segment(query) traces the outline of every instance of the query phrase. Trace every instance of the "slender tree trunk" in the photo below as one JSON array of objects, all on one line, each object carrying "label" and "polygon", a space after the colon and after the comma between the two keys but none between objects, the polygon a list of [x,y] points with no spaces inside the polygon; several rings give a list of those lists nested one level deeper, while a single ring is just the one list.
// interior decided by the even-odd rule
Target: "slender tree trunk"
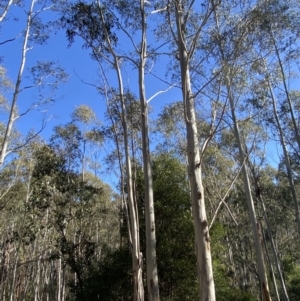
[{"label": "slender tree trunk", "polygon": [[[132,171],[130,155],[129,151],[128,132],[126,113],[125,102],[123,90],[123,84],[122,80],[121,73],[117,57],[115,57],[115,66],[117,73],[119,85],[120,96],[122,112],[122,122],[124,134],[124,144],[125,152],[126,168],[127,172],[126,176],[127,180],[127,194],[130,214],[131,236],[132,242],[132,246],[131,250],[132,252],[133,272],[134,284],[134,301],[144,301],[144,291],[142,275],[143,258],[140,249],[140,241],[138,223],[138,214],[134,200],[133,191]],[[126,200],[123,201],[126,202]]]},{"label": "slender tree trunk", "polygon": [[197,262],[197,272],[199,281],[200,293],[200,301],[215,301],[215,288],[214,284],[210,243],[209,231],[206,213],[204,197],[204,191],[202,183],[201,164],[199,150],[198,135],[195,112],[194,96],[193,96],[191,87],[188,55],[184,37],[182,30],[184,24],[182,17],[182,7],[180,2],[176,7],[175,11],[176,15],[178,39],[178,46],[180,61],[181,79],[183,102],[184,107],[187,137],[188,172],[190,181],[191,193],[192,213],[194,222],[195,238]]},{"label": "slender tree trunk", "polygon": [[[231,76],[230,78],[231,69],[229,65],[226,60],[221,42],[219,42],[218,45],[220,52],[222,60],[223,68],[225,74],[224,76],[229,103],[233,122],[234,132],[235,138],[238,146],[239,154],[240,165],[242,166],[242,174],[250,219],[251,224],[254,236],[254,240],[256,253],[258,273],[262,298],[265,301],[271,301],[271,297],[268,284],[268,280],[266,275],[266,271],[260,234],[259,233],[259,224],[257,220],[256,213],[252,196],[251,190],[251,186],[246,166],[244,163],[246,159],[246,155],[242,145],[239,128],[236,117],[234,97],[231,84]],[[219,33],[220,33],[219,19],[217,13],[217,7],[212,0],[213,9],[215,18],[216,25]],[[240,47],[237,44],[236,47]]]},{"label": "slender tree trunk", "polygon": [[277,301],[280,301],[280,299],[277,284],[275,275],[272,262],[271,261],[269,251],[266,242],[265,233],[261,222],[259,222],[259,229],[260,229],[259,233],[260,233],[262,237],[262,241],[265,251],[265,253],[269,267],[270,271],[271,278],[272,278],[276,295],[277,299]]},{"label": "slender tree trunk", "polygon": [[298,227],[298,232],[300,235],[300,218],[299,201],[298,201],[296,192],[292,173],[292,169],[290,164],[290,160],[285,141],[283,130],[281,126],[281,125],[277,111],[277,108],[276,101],[270,81],[268,77],[267,78],[267,82],[271,97],[273,109],[273,112],[275,119],[278,131],[281,144],[285,160],[285,164],[287,171],[289,183],[294,203],[295,210],[296,220]]},{"label": "slender tree trunk", "polygon": [[[284,279],[281,270],[279,257],[273,237],[267,214],[263,197],[261,193],[261,187],[257,177],[255,174],[254,169],[249,160],[248,161],[248,162],[250,169],[252,173],[252,177],[254,182],[256,194],[256,196],[259,201],[260,202],[264,218],[267,228],[269,239],[271,243],[271,247],[275,264],[282,289],[282,293],[284,298],[284,301],[289,301],[288,293],[287,292]],[[274,283],[277,293],[277,289],[276,282],[274,279]],[[264,238],[265,244],[266,244],[266,240]],[[272,269],[271,261],[270,265]],[[266,246],[266,250],[267,250],[267,246]]]},{"label": "slender tree trunk", "polygon": [[37,263],[36,277],[34,291],[34,301],[38,301],[39,299],[39,294],[40,278],[40,264],[41,264],[40,260],[41,256],[40,255]]},{"label": "slender tree trunk", "polygon": [[61,301],[61,296],[62,294],[61,295],[62,287],[62,281],[61,277],[62,271],[62,261],[60,256],[58,260],[57,275],[57,301]]},{"label": "slender tree trunk", "polygon": [[4,19],[9,9],[13,2],[13,0],[9,0],[0,17],[0,21],[1,23]]},{"label": "slender tree trunk", "polygon": [[291,118],[296,139],[298,146],[298,151],[300,154],[300,136],[296,120],[294,113],[293,105],[292,104],[292,99],[291,101],[289,90],[287,86],[287,82],[283,65],[280,55],[279,49],[278,49],[276,41],[273,34],[272,29],[270,33],[272,39],[275,50],[275,51],[279,65],[282,78],[284,90],[286,96],[287,104],[288,102],[289,111]]},{"label": "slender tree trunk", "polygon": [[[131,244],[132,261],[133,269],[134,301],[144,301],[144,290],[142,274],[143,258],[142,254],[140,251],[140,240],[138,222],[138,214],[134,200],[133,191],[132,169],[129,148],[127,118],[125,103],[123,84],[121,71],[119,63],[119,59],[115,53],[112,47],[109,37],[108,33],[105,31],[106,40],[108,44],[111,53],[114,59],[114,67],[116,71],[119,89],[119,95],[121,103],[122,119],[122,125],[124,133],[124,147],[125,151],[126,171],[127,194],[129,207],[130,217],[130,229],[128,226],[128,230],[131,234],[131,238],[132,246]],[[103,16],[100,5],[99,7],[102,23],[105,24],[104,16]],[[126,201],[124,198],[124,204],[126,207]]]},{"label": "slender tree trunk", "polygon": [[140,8],[142,23],[142,35],[140,52],[139,73],[139,92],[141,111],[142,142],[143,164],[144,170],[145,192],[145,209],[146,231],[146,260],[148,296],[149,301],[160,301],[156,255],[156,231],[155,224],[154,201],[153,194],[152,171],[150,159],[150,153],[148,127],[148,106],[146,98],[145,85],[145,67],[147,55],[146,32],[146,19],[144,7],[144,0],[140,0]]},{"label": "slender tree trunk", "polygon": [[239,154],[240,164],[244,166],[242,166],[242,174],[244,183],[244,187],[246,195],[251,224],[254,235],[255,247],[256,251],[259,279],[263,300],[267,301],[271,301],[271,300],[265,266],[261,241],[258,229],[258,223],[251,191],[251,187],[247,170],[245,165],[243,164],[245,160],[245,153],[243,149],[241,140],[240,136],[240,132],[237,121],[235,111],[235,106],[232,93],[229,78],[228,80],[228,76],[226,80],[227,84],[227,89],[231,111],[232,118],[233,122],[234,130],[235,137],[238,145],[239,150]]},{"label": "slender tree trunk", "polygon": [[16,250],[16,255],[15,262],[14,264],[12,277],[10,289],[10,301],[14,301],[15,284],[16,282],[17,269],[19,258],[19,251],[20,245],[17,250],[17,247]]},{"label": "slender tree trunk", "polygon": [[65,292],[66,288],[65,290],[66,276],[66,270],[65,266],[63,266],[62,273],[62,290],[61,301],[65,301]]},{"label": "slender tree trunk", "polygon": [[8,151],[7,152],[9,141],[14,123],[18,117],[16,115],[16,105],[17,101],[20,91],[20,87],[26,60],[26,54],[28,50],[28,42],[30,35],[30,31],[32,19],[34,5],[37,0],[32,0],[31,3],[30,9],[28,13],[27,21],[21,56],[21,61],[16,83],[14,90],[13,97],[10,110],[9,118],[7,123],[5,132],[0,153],[0,168],[3,164]]}]

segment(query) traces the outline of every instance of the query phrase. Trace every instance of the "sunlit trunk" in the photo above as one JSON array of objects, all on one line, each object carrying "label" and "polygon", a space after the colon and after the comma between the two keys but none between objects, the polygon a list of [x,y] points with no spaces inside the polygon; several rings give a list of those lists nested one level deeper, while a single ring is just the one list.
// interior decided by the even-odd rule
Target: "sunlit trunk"
[{"label": "sunlit trunk", "polygon": [[149,301],[160,301],[159,291],[157,265],[156,258],[156,231],[155,224],[154,201],[153,194],[152,171],[150,159],[150,155],[148,119],[148,107],[145,89],[145,67],[147,55],[146,32],[146,16],[144,8],[144,0],[140,0],[140,7],[142,23],[141,25],[142,29],[142,34],[140,50],[139,73],[139,92],[141,111],[142,142],[143,163],[144,171],[145,193],[145,209],[146,231],[146,259],[147,279],[148,295]]},{"label": "sunlit trunk", "polygon": [[180,60],[181,81],[183,101],[185,116],[187,139],[188,170],[191,192],[192,213],[194,222],[195,237],[197,264],[197,272],[199,281],[200,295],[200,301],[215,301],[215,288],[213,276],[212,261],[211,255],[209,231],[206,213],[204,197],[204,191],[202,183],[201,164],[199,150],[198,135],[195,112],[194,97],[192,91],[190,79],[188,55],[183,32],[182,8],[181,4],[178,4],[175,11],[176,15],[178,39],[178,48]]}]

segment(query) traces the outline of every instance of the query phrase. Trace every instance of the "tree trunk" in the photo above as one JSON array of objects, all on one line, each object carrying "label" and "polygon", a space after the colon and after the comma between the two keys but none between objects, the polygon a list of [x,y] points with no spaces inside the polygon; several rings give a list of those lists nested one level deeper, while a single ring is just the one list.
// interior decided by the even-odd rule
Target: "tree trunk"
[{"label": "tree trunk", "polygon": [[33,10],[36,0],[32,0],[31,3],[30,9],[28,13],[27,21],[24,38],[23,44],[22,48],[21,61],[16,83],[14,90],[12,102],[10,110],[9,118],[7,123],[5,132],[0,153],[0,167],[2,166],[6,157],[8,153],[7,148],[8,150],[9,139],[11,135],[13,126],[17,118],[16,113],[16,105],[17,101],[20,91],[20,87],[24,70],[26,58],[26,54],[28,50],[28,42],[30,35],[30,30],[32,19]]},{"label": "tree trunk", "polygon": [[287,85],[287,83],[285,74],[282,61],[280,55],[279,49],[278,49],[276,41],[273,34],[272,29],[270,33],[272,39],[279,65],[283,83],[285,95],[286,95],[286,99],[288,104],[289,111],[291,118],[298,146],[298,152],[300,152],[300,136],[296,120],[294,113],[294,111],[291,98],[290,99],[290,94]]},{"label": "tree trunk", "polygon": [[181,80],[183,100],[187,138],[188,171],[191,190],[192,213],[194,222],[195,237],[197,264],[197,273],[199,281],[200,293],[200,301],[215,301],[215,289],[213,275],[212,263],[209,232],[204,199],[204,191],[202,183],[201,164],[199,150],[198,135],[195,112],[194,101],[194,97],[192,93],[189,70],[189,66],[188,55],[184,37],[182,30],[184,24],[182,17],[182,9],[181,4],[178,4],[175,9],[177,25],[178,41],[177,40],[180,60]]},{"label": "tree trunk", "polygon": [[144,0],[140,0],[140,7],[142,23],[142,36],[140,52],[139,73],[139,92],[141,111],[142,142],[143,164],[144,170],[145,192],[145,209],[146,231],[146,259],[148,295],[149,301],[159,301],[160,299],[159,293],[158,278],[156,256],[156,234],[155,223],[154,202],[153,195],[152,172],[150,157],[150,152],[148,132],[148,108],[145,89],[145,67],[147,54],[146,37],[146,19],[144,7]]},{"label": "tree trunk", "polygon": [[276,101],[270,81],[268,77],[267,78],[267,82],[271,97],[273,109],[273,114],[274,114],[277,127],[281,144],[285,160],[285,164],[287,171],[288,178],[291,191],[294,203],[295,210],[296,220],[298,227],[298,232],[300,236],[300,219],[299,202],[297,198],[294,182],[292,173],[292,169],[290,164],[290,160],[285,141],[283,130],[281,126],[281,125],[277,111],[277,108]]},{"label": "tree trunk", "polygon": [[[250,217],[250,222],[253,230],[255,247],[257,260],[258,274],[260,285],[261,294],[264,301],[271,301],[271,297],[268,284],[268,280],[266,275],[266,271],[264,259],[263,252],[259,230],[259,224],[257,220],[254,204],[251,191],[251,187],[248,174],[245,163],[246,157],[242,144],[239,127],[237,121],[235,109],[234,95],[232,90],[230,74],[231,72],[231,68],[227,62],[224,53],[222,44],[219,41],[218,46],[220,51],[224,73],[224,78],[230,107],[234,130],[235,138],[238,146],[239,154],[239,159],[242,170],[242,174],[247,202],[248,209]],[[220,32],[219,20],[217,13],[217,7],[212,0],[212,2],[214,15],[217,28],[219,34]],[[239,47],[239,45],[235,45],[235,47]]]},{"label": "tree trunk", "polygon": [[232,118],[233,122],[234,130],[235,137],[238,145],[239,153],[239,159],[242,166],[242,174],[244,183],[244,187],[246,195],[248,208],[249,212],[252,229],[254,233],[254,239],[257,259],[258,273],[262,297],[266,301],[271,301],[271,297],[270,295],[264,260],[262,247],[261,243],[261,239],[259,234],[258,223],[251,191],[251,187],[247,170],[245,164],[244,164],[246,156],[244,151],[242,145],[239,128],[236,117],[235,110],[235,106],[231,89],[230,82],[227,75],[226,80],[227,89],[231,111]]},{"label": "tree trunk", "polygon": [[[258,198],[261,204],[265,221],[267,226],[267,229],[269,237],[271,243],[271,247],[275,264],[282,289],[282,293],[284,298],[284,301],[289,301],[289,299],[284,280],[283,275],[281,271],[280,263],[278,254],[273,237],[269,222],[267,216],[263,198],[260,193],[259,184],[255,178],[255,181],[256,191],[258,191]],[[276,281],[274,278],[274,284],[277,295],[278,295]],[[273,273],[274,275],[272,266],[270,261],[270,265],[272,270],[272,275]],[[266,245],[266,249],[267,251],[267,247]],[[264,241],[266,241],[265,238]],[[277,299],[280,300],[280,298]]]},{"label": "tree trunk", "polygon": [[[114,67],[116,71],[119,89],[121,105],[122,125],[124,133],[124,147],[125,151],[126,171],[127,195],[128,199],[130,218],[130,225],[132,229],[128,228],[129,233],[131,233],[131,239],[132,243],[131,248],[132,256],[133,274],[134,296],[133,301],[144,301],[144,290],[142,274],[143,258],[142,254],[140,251],[140,242],[138,222],[138,214],[134,200],[133,191],[132,171],[130,155],[129,149],[128,134],[127,120],[125,104],[123,84],[120,66],[118,57],[115,53],[112,47],[108,33],[105,30],[105,35],[107,43],[114,60]],[[100,7],[99,6],[101,18],[102,23],[105,24],[105,20]],[[125,198],[123,202],[126,202]],[[125,207],[127,205],[124,203]]]},{"label": "tree trunk", "polygon": [[1,23],[4,19],[9,9],[13,2],[13,0],[9,0],[0,17],[0,21]]}]

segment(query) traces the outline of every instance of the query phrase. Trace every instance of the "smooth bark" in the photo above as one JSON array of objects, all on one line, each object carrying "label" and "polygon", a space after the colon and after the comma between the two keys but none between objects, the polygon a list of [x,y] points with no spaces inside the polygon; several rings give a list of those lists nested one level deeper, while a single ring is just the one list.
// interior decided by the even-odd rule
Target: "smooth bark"
[{"label": "smooth bark", "polygon": [[199,282],[200,296],[200,301],[215,301],[215,288],[213,274],[209,232],[208,223],[206,213],[204,197],[204,191],[202,182],[201,163],[199,150],[198,133],[196,121],[195,106],[191,85],[189,67],[189,56],[187,51],[187,47],[183,30],[184,26],[183,15],[183,9],[181,2],[176,4],[175,15],[176,13],[177,40],[180,62],[181,81],[183,101],[185,116],[187,143],[188,171],[191,190],[191,194],[192,212],[194,224],[197,265],[197,273]]},{"label": "smooth bark", "polygon": [[[229,102],[235,138],[238,146],[240,164],[242,168],[242,174],[248,209],[250,218],[250,222],[254,236],[254,241],[256,253],[257,261],[258,274],[262,299],[265,301],[271,301],[271,297],[268,283],[262,246],[260,233],[259,232],[259,224],[257,220],[256,213],[251,190],[251,186],[247,169],[244,163],[248,155],[243,148],[243,145],[241,139],[239,127],[237,120],[236,113],[236,108],[234,98],[233,88],[231,84],[231,79],[230,75],[232,70],[225,57],[223,47],[221,42],[219,39],[218,45],[222,61],[222,67],[224,71],[224,75],[225,85]],[[214,12],[215,20],[218,32],[220,35],[220,28],[218,16],[217,11],[217,7],[213,0],[212,3]],[[235,47],[239,47],[239,45],[235,45]]]},{"label": "smooth bark", "polygon": [[146,231],[146,261],[147,279],[148,295],[149,301],[160,301],[158,279],[156,256],[156,233],[155,224],[154,201],[153,194],[152,171],[150,159],[150,154],[148,120],[148,107],[145,89],[145,67],[147,55],[146,30],[146,17],[144,5],[144,0],[140,0],[140,6],[142,34],[141,40],[140,53],[139,51],[140,59],[138,68],[139,74],[139,92],[141,111],[142,142],[143,163],[144,171],[145,193],[145,209]]},{"label": "smooth bark", "polygon": [[273,91],[269,78],[267,76],[267,82],[272,102],[273,112],[275,119],[280,140],[284,156],[286,169],[287,171],[288,179],[294,204],[295,210],[296,220],[298,227],[298,232],[300,235],[300,219],[299,202],[297,196],[293,178],[292,170],[290,162],[290,160],[286,144],[282,127],[279,118],[277,111],[276,99],[274,94]]},{"label": "smooth bark", "polygon": [[279,50],[277,46],[277,44],[273,34],[271,30],[270,35],[274,46],[277,59],[279,64],[284,90],[286,96],[286,100],[288,105],[290,115],[296,139],[298,146],[298,152],[300,152],[300,136],[296,119],[294,113],[293,105],[292,102],[287,84],[286,76],[285,73]]},{"label": "smooth bark", "polygon": [[9,141],[12,131],[14,123],[18,117],[16,115],[16,111],[17,101],[20,91],[20,87],[25,66],[26,58],[26,54],[29,49],[28,46],[28,40],[29,42],[31,24],[33,16],[33,10],[36,0],[31,1],[30,9],[28,13],[27,21],[24,38],[22,49],[21,60],[20,67],[18,72],[17,79],[13,94],[13,97],[10,110],[9,117],[6,128],[1,147],[0,156],[0,167],[2,166],[6,157],[8,153],[7,148],[8,150]]},{"label": "smooth bark", "polygon": [[6,13],[7,15],[9,9],[13,2],[13,0],[9,0],[2,13],[0,16],[0,22],[2,22],[6,16]]},{"label": "smooth bark", "polygon": [[[119,91],[119,95],[121,104],[121,108],[122,126],[124,134],[124,147],[125,151],[126,171],[126,175],[127,193],[129,209],[131,231],[131,238],[132,244],[131,248],[132,254],[133,276],[134,294],[134,301],[144,301],[144,290],[142,274],[143,258],[142,254],[140,251],[140,240],[138,222],[138,213],[136,207],[135,200],[133,194],[133,188],[132,171],[130,154],[129,150],[128,133],[128,123],[126,111],[122,76],[118,57],[113,49],[113,48],[108,34],[105,28],[105,37],[111,54],[113,56],[114,66],[117,76]],[[105,22],[100,5],[99,8],[102,24],[104,24],[104,29],[105,27]]]}]

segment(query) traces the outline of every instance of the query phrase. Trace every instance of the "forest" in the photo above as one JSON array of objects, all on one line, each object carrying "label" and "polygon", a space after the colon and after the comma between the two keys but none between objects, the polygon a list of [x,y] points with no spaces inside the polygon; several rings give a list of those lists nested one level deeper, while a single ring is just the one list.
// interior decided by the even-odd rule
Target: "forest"
[{"label": "forest", "polygon": [[[172,301],[198,300],[203,301],[300,301],[300,93],[299,86],[300,64],[300,2],[296,0],[68,0],[0,0],[0,300],[5,301]],[[51,118],[58,113],[62,118]]]}]

